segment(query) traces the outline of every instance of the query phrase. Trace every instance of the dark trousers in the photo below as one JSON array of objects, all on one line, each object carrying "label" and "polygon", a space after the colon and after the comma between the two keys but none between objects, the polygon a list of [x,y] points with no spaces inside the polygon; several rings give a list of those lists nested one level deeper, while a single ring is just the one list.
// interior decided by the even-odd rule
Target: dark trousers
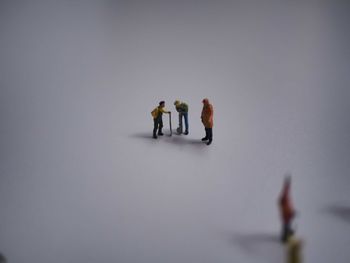
[{"label": "dark trousers", "polygon": [[159,118],[160,117],[154,119],[154,123],[153,136],[157,136],[156,135],[158,129],[158,133],[161,133],[162,131],[163,126],[163,122],[161,117]]},{"label": "dark trousers", "polygon": [[205,128],[205,134],[206,132],[205,138],[209,140],[211,142],[213,138],[212,128]]},{"label": "dark trousers", "polygon": [[291,227],[291,221],[287,222],[284,222],[282,228],[281,236],[281,240],[282,242],[286,242],[288,239],[288,238],[294,234],[294,232]]},{"label": "dark trousers", "polygon": [[185,130],[187,133],[189,129],[188,118],[188,113],[186,112],[180,112],[179,115],[179,127],[181,132],[183,131],[182,118],[184,118],[185,124]]}]

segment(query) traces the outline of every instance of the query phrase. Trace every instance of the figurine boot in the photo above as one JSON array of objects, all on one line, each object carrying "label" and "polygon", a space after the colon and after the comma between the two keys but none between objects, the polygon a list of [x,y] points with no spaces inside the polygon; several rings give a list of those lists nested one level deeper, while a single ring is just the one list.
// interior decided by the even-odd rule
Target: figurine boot
[{"label": "figurine boot", "polygon": [[153,138],[156,139],[157,139],[157,137],[156,132],[153,132]]},{"label": "figurine boot", "polygon": [[208,137],[209,133],[208,135],[208,130],[209,129],[205,128],[205,135],[206,133],[205,137],[204,137],[200,140],[205,141],[209,140],[209,135]]}]

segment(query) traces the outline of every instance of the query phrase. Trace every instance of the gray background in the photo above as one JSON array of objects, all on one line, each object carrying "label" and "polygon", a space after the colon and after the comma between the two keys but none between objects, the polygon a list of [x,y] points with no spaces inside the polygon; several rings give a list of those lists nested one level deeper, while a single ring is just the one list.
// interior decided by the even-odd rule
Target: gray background
[{"label": "gray background", "polygon": [[[349,73],[350,63],[349,42],[350,7],[347,1],[247,1],[0,1],[0,250],[11,263],[114,262],[122,263],[237,262],[284,262],[284,248],[278,241],[280,227],[277,200],[285,172],[293,173],[292,197],[299,213],[296,222],[298,235],[305,241],[304,256],[307,263],[348,263],[350,256],[350,185],[349,170],[350,166]],[[167,108],[173,111],[173,127],[177,126],[173,104],[175,98],[189,103],[190,135],[166,137],[156,140],[151,139],[152,121],[150,113],[160,100],[165,100]],[[198,141],[205,134],[200,120],[201,100],[207,96],[214,105],[214,141],[210,148]],[[168,133],[168,119],[164,118],[165,132]]]}]

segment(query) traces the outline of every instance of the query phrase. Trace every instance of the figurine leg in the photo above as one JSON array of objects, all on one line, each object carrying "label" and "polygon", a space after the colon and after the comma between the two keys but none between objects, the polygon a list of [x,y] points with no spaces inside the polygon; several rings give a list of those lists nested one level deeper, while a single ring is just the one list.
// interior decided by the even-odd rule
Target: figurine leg
[{"label": "figurine leg", "polygon": [[184,118],[185,126],[185,133],[183,134],[188,135],[189,134],[189,130],[188,117],[188,113],[187,112],[183,114]]},{"label": "figurine leg", "polygon": [[210,145],[212,142],[213,136],[212,132],[212,128],[208,128],[207,131],[208,129],[208,138],[209,142],[208,140],[207,145]]},{"label": "figurine leg", "polygon": [[178,118],[179,116],[179,127],[177,128],[177,132],[180,134],[182,134],[183,131],[182,126],[182,113],[179,113]]},{"label": "figurine leg", "polygon": [[161,118],[159,121],[158,135],[162,136],[165,134],[162,133],[163,123]]},{"label": "figurine leg", "polygon": [[202,138],[202,141],[205,141],[209,139],[208,134],[208,130],[209,129],[205,128],[205,137]]},{"label": "figurine leg", "polygon": [[294,232],[291,227],[291,222],[287,222],[283,224],[282,229],[281,237],[281,241],[285,243],[286,242],[287,242],[289,237],[291,237],[294,233]]},{"label": "figurine leg", "polygon": [[156,133],[158,128],[158,122],[155,118],[154,120],[154,123],[153,136],[154,139],[157,139],[157,137]]}]

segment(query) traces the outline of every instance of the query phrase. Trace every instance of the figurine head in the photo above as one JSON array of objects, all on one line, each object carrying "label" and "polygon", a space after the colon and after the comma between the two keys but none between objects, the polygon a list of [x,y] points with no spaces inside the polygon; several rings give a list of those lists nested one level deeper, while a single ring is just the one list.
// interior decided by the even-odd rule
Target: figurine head
[{"label": "figurine head", "polygon": [[209,100],[206,98],[205,98],[202,100],[203,104],[209,104]]},{"label": "figurine head", "polygon": [[160,107],[164,107],[165,105],[165,101],[160,101],[159,104]]},{"label": "figurine head", "polygon": [[180,101],[179,100],[175,100],[174,105],[176,106],[180,105]]}]

